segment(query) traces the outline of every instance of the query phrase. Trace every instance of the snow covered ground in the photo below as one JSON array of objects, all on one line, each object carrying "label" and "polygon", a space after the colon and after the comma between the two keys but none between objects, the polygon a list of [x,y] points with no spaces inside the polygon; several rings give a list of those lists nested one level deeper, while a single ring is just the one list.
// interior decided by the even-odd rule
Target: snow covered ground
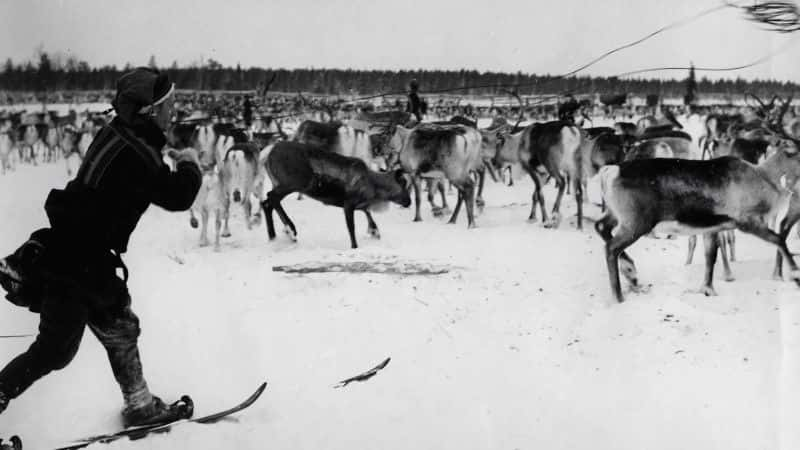
[{"label": "snow covered ground", "polygon": [[[611,302],[601,241],[589,224],[581,233],[566,219],[558,231],[527,222],[532,182],[523,178],[512,188],[489,182],[477,229],[468,230],[463,215],[457,225],[447,225],[425,206],[422,223],[412,223],[413,211],[395,207],[375,216],[383,235],[381,241],[368,238],[363,214],[356,217],[359,250],[350,250],[342,212],[307,199],[286,198],[285,207],[298,226],[299,242],[292,244],[284,234],[268,244],[263,225],[247,231],[237,208],[221,252],[197,247],[198,231],[188,227],[188,213],[171,214],[154,207],[143,217],[126,254],[134,309],[142,320],[141,347],[146,376],[153,391],[170,401],[185,393],[193,395],[198,416],[239,402],[266,379],[270,384],[260,401],[233,419],[214,425],[187,425],[142,441],[121,441],[104,447],[110,449],[561,449],[589,450],[756,449],[800,449],[798,403],[800,399],[800,291],[791,283],[770,281],[773,248],[739,233],[739,261],[733,264],[736,282],[717,281],[718,298],[685,293],[701,283],[702,255],[698,248],[694,266],[683,266],[686,240],[642,239],[631,248],[642,279],[653,286],[646,294],[628,294],[624,305]],[[19,433],[28,449],[50,449],[81,437],[118,429],[121,398],[101,347],[89,332],[73,364],[42,379],[0,415],[0,438]],[[27,166],[0,178],[0,253],[8,253],[46,220],[42,207],[47,191],[67,182],[63,163],[35,168]],[[273,266],[316,261],[371,261],[428,262],[452,267],[445,275],[411,276],[349,273],[293,275],[271,271]],[[38,316],[0,300],[0,335],[35,333]],[[0,363],[4,363],[29,346],[33,338],[0,338]],[[371,368],[389,356],[392,362],[370,380],[334,390],[335,383]],[[567,197],[565,218],[573,215],[574,201]],[[551,206],[555,190],[548,186],[545,196]],[[589,205],[587,215],[596,218],[600,210]],[[800,245],[794,236],[789,246],[796,250]]]}]

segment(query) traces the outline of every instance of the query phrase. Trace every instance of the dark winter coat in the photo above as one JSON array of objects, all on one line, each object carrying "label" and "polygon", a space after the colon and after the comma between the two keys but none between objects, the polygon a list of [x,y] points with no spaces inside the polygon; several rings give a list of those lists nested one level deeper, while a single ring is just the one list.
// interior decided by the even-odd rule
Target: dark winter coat
[{"label": "dark winter coat", "polygon": [[141,217],[151,203],[172,211],[184,211],[192,205],[202,182],[202,176],[197,166],[190,162],[180,162],[174,172],[163,162],[161,150],[167,141],[163,133],[152,121],[140,118],[129,124],[117,118],[99,131],[89,148],[76,177],[63,189],[52,189],[44,206],[52,228],[61,244],[85,253],[108,254],[109,249],[122,254],[127,250],[129,238]]},{"label": "dark winter coat", "polygon": [[412,92],[408,94],[407,112],[409,112],[416,116],[417,120],[421,121],[422,114],[421,107],[421,101],[419,96],[416,92]]}]

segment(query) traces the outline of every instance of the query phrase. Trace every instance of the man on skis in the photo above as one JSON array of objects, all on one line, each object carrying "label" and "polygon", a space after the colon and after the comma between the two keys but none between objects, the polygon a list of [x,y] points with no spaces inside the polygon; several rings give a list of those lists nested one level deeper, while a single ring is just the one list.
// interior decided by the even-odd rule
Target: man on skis
[{"label": "man on skis", "polygon": [[174,172],[164,163],[161,151],[166,142],[165,134],[174,113],[174,86],[166,75],[153,69],[137,68],[118,79],[116,96],[112,104],[117,115],[94,139],[74,179],[63,189],[52,189],[44,205],[51,227],[38,230],[14,253],[0,260],[0,281],[10,301],[40,314],[39,334],[28,350],[15,358],[0,371],[0,413],[38,379],[69,364],[78,350],[86,324],[104,346],[113,372],[124,397],[123,422],[125,427],[145,425],[191,416],[192,404],[188,397],[169,405],[150,392],[144,378],[137,343],[140,332],[138,317],[133,313],[126,284],[129,272],[119,256],[126,251],[130,235],[151,203],[171,211],[184,211],[191,206],[201,185],[201,176],[195,151],[190,149],[170,154],[177,163]]}]

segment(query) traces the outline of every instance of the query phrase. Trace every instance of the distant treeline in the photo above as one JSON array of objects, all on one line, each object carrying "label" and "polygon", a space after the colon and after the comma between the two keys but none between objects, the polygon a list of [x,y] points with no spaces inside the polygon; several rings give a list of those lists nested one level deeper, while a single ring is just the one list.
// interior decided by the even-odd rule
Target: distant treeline
[{"label": "distant treeline", "polygon": [[[275,75],[269,91],[290,92],[306,92],[329,95],[358,96],[403,91],[411,79],[417,79],[422,93],[468,86],[472,88],[450,92],[455,95],[502,95],[509,86],[519,86],[518,94],[525,95],[564,93],[583,94],[593,93],[606,94],[627,93],[682,97],[686,91],[685,79],[666,80],[605,77],[583,77],[559,78],[555,76],[514,73],[479,72],[472,70],[447,71],[437,70],[406,70],[400,71],[333,69],[276,69],[225,67],[212,59],[201,66],[180,67],[176,64],[164,69],[180,89],[203,90],[259,90]],[[95,90],[113,90],[118,77],[132,66],[118,68],[114,66],[90,67],[86,62],[70,58],[53,60],[45,53],[40,53],[38,63],[29,62],[16,64],[9,58],[0,69],[0,90],[11,91],[41,92]],[[748,81],[740,78],[729,80],[710,80],[703,78],[696,81],[697,93],[738,94],[751,92],[762,97],[776,95],[787,96],[800,91],[796,83],[761,80]],[[151,65],[155,67],[155,59],[151,58]]]}]

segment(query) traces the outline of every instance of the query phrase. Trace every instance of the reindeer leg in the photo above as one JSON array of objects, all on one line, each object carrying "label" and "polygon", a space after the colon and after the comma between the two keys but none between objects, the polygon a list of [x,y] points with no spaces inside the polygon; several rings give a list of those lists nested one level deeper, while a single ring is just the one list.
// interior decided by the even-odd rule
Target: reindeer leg
[{"label": "reindeer leg", "polygon": [[719,249],[723,265],[724,273],[724,279],[729,282],[735,279],[730,268],[728,254],[729,246],[726,244],[725,239],[728,232],[724,231],[717,233],[717,240],[719,245]]},{"label": "reindeer leg", "polygon": [[[775,264],[772,278],[777,281],[783,281],[783,256],[779,249],[776,253]],[[780,238],[785,242],[791,229],[791,225],[783,230],[779,234]]]},{"label": "reindeer leg", "polygon": [[265,219],[267,230],[269,240],[273,240],[276,236],[272,214],[273,208],[269,200],[270,197],[268,193],[267,198],[261,202],[261,206],[264,212]]},{"label": "reindeer leg", "polygon": [[258,197],[255,193],[251,195],[251,206],[250,204],[251,213],[255,211],[253,218],[252,224],[258,226],[262,220],[261,215],[261,211],[259,207],[259,202]]},{"label": "reindeer leg", "polygon": [[482,197],[482,193],[483,191],[486,174],[486,168],[484,167],[478,170],[478,183],[477,196],[475,201],[475,205],[481,210],[483,210],[485,203]]},{"label": "reindeer leg", "polygon": [[617,221],[611,216],[607,214],[600,219],[595,225],[596,230],[604,240],[606,244],[606,259],[612,293],[617,301],[621,304],[624,300],[619,279],[620,263],[621,258],[622,271],[624,275],[634,289],[638,288],[638,278],[634,262],[624,250],[646,233],[646,227],[642,227],[632,230],[627,227],[618,227],[616,236],[612,236],[611,232]]},{"label": "reindeer leg", "polygon": [[779,281],[783,281],[783,257],[780,251],[778,250],[776,251],[775,264],[772,276],[773,280]]},{"label": "reindeer leg", "polygon": [[230,199],[226,193],[223,203],[223,208],[224,212],[223,216],[224,224],[222,233],[222,237],[230,237],[231,235],[229,228],[230,204]]},{"label": "reindeer leg", "polygon": [[208,245],[209,241],[207,235],[207,225],[209,216],[209,212],[207,208],[203,207],[201,210],[201,229],[199,245],[200,247],[204,247]]},{"label": "reindeer leg", "polygon": [[431,183],[431,180],[426,180],[426,185],[427,185],[425,190],[427,194],[427,199],[435,215],[435,211],[440,208],[438,208],[434,201],[434,190]]},{"label": "reindeer leg", "polygon": [[471,179],[462,188],[462,193],[461,197],[463,197],[466,206],[466,210],[468,219],[468,229],[475,228],[476,226],[474,219],[474,202],[475,186]]},{"label": "reindeer leg", "polygon": [[437,188],[440,194],[442,201],[442,209],[443,213],[445,213],[449,210],[449,206],[447,202],[446,193],[443,181],[439,180],[437,184]]},{"label": "reindeer leg", "polygon": [[380,239],[380,233],[378,227],[373,218],[369,210],[364,210],[368,223],[368,234],[376,239]]},{"label": "reindeer leg", "polygon": [[354,249],[358,248],[355,236],[354,215],[354,208],[346,204],[343,209],[344,209],[344,213],[347,227],[351,243],[351,248]]},{"label": "reindeer leg", "polygon": [[719,247],[719,237],[718,233],[704,233],[703,237],[705,260],[704,280],[700,288],[691,292],[703,294],[706,296],[718,296],[713,286],[713,274],[717,256],[717,252]]},{"label": "reindeer leg", "polygon": [[577,229],[582,231],[583,227],[582,225],[583,215],[583,192],[584,194],[583,186],[577,176],[574,184],[575,198],[577,205]]},{"label": "reindeer leg", "polygon": [[436,205],[434,200],[436,189],[441,187],[439,180],[433,179],[426,179],[426,189],[428,202],[430,203],[432,209],[432,213],[434,217],[439,217],[444,213],[444,209],[442,206],[441,208]]},{"label": "reindeer leg", "polygon": [[688,251],[687,258],[685,264],[686,265],[691,265],[693,258],[694,251],[696,247],[697,239],[696,235],[690,235],[688,241]]},{"label": "reindeer leg", "polygon": [[800,287],[800,272],[797,265],[787,247],[785,241],[785,235],[789,232],[785,230],[779,235],[763,225],[752,223],[738,224],[740,229],[745,232],[752,234],[776,246],[791,269],[790,277]]},{"label": "reindeer leg", "polygon": [[[280,202],[288,194],[276,193],[271,197],[271,203],[285,227],[285,233],[289,236],[292,241],[297,242],[297,232],[295,226],[284,209]],[[269,193],[272,194],[276,191],[274,190]],[[270,196],[268,193],[268,200],[270,200]]]},{"label": "reindeer leg", "polygon": [[220,239],[222,220],[221,216],[222,212],[219,208],[215,208],[215,236],[214,251],[218,253],[221,249],[220,243]]},{"label": "reindeer leg", "polygon": [[[528,172],[534,183],[534,190],[532,194],[531,201],[531,212],[528,219],[531,223],[536,221],[536,210],[537,204],[543,204],[543,202],[540,202],[541,188],[541,182],[539,178],[534,169],[529,169]],[[546,214],[543,206],[541,211],[543,216],[543,220],[546,220]]]},{"label": "reindeer leg", "polygon": [[571,195],[570,189],[571,185],[571,177],[569,173],[568,172],[564,174],[563,177],[565,179],[566,189],[566,193],[567,195]]},{"label": "reindeer leg", "polygon": [[555,171],[555,175],[552,176],[556,179],[556,183],[558,191],[556,199],[553,206],[552,215],[551,221],[544,224],[545,228],[558,228],[561,219],[560,212],[560,204],[562,200],[566,186],[566,181],[559,171]]},{"label": "reindeer leg", "polygon": [[498,182],[498,177],[496,172],[490,161],[485,161],[484,165],[485,169],[488,173],[493,182]]},{"label": "reindeer leg", "polygon": [[507,170],[509,178],[508,183],[507,185],[510,187],[514,186],[514,184],[512,166],[507,166]]},{"label": "reindeer leg", "polygon": [[244,193],[243,196],[242,201],[244,212],[244,218],[246,226],[248,230],[252,229],[251,216],[251,209],[250,198],[249,193]]},{"label": "reindeer leg", "polygon": [[413,220],[414,222],[418,222],[422,221],[420,214],[420,180],[418,176],[413,176],[412,182],[414,190],[415,202],[415,216]]},{"label": "reindeer leg", "polygon": [[723,232],[722,237],[728,251],[729,259],[731,262],[735,262],[736,258],[735,257],[735,230],[731,230]]},{"label": "reindeer leg", "polygon": [[447,222],[450,224],[455,224],[463,202],[464,201],[463,192],[460,186],[457,190],[458,194],[457,202],[454,210],[449,221]]}]

